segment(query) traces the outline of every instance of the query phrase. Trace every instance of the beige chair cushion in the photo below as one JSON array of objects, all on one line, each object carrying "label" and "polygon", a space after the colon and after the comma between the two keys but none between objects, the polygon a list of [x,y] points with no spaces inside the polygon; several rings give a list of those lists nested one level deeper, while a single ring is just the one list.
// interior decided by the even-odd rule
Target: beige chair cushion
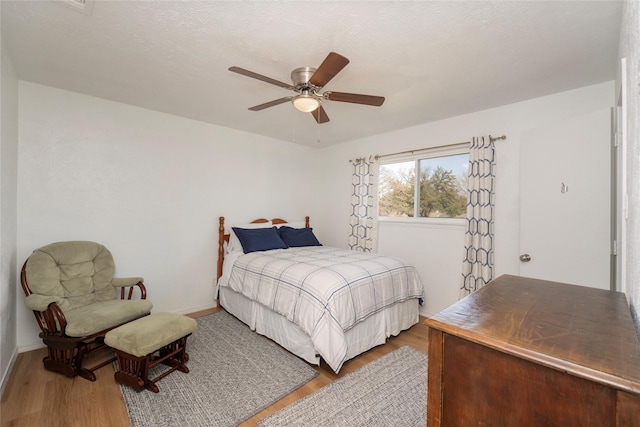
[{"label": "beige chair cushion", "polygon": [[66,336],[77,337],[88,336],[130,321],[150,312],[152,308],[152,302],[145,300],[126,300],[115,299],[107,301],[100,301],[65,312],[65,317],[67,321]]},{"label": "beige chair cushion", "polygon": [[116,298],[117,294],[112,282],[115,270],[115,265],[111,254],[107,248],[98,243],[86,241],[71,241],[54,243],[35,250],[29,258],[26,267],[27,282],[32,292],[46,298],[39,302],[43,304],[47,300],[57,302],[64,313],[96,302],[112,300]]},{"label": "beige chair cushion", "polygon": [[155,313],[124,325],[110,331],[105,336],[105,343],[109,346],[138,357],[146,356],[167,345],[195,331],[197,327],[197,323],[194,319],[175,313]]}]

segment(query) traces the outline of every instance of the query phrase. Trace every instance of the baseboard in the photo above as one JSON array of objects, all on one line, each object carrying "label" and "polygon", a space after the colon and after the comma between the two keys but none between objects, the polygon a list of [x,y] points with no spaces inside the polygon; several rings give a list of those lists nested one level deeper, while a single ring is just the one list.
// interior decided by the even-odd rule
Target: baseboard
[{"label": "baseboard", "polygon": [[13,352],[6,370],[3,374],[2,379],[0,383],[0,398],[2,398],[9,378],[18,355],[18,348],[16,347]]},{"label": "baseboard", "polygon": [[210,309],[215,308],[218,306],[216,301],[213,301],[208,304],[203,305],[177,311],[176,313],[184,315],[187,315]]},{"label": "baseboard", "polygon": [[22,345],[18,347],[17,351],[19,352],[17,353],[22,353],[34,350],[37,350],[46,347],[42,340],[40,340],[26,345]]},{"label": "baseboard", "polygon": [[425,309],[420,309],[419,314],[421,316],[428,318],[432,317],[438,313],[436,312],[437,313],[430,312]]}]

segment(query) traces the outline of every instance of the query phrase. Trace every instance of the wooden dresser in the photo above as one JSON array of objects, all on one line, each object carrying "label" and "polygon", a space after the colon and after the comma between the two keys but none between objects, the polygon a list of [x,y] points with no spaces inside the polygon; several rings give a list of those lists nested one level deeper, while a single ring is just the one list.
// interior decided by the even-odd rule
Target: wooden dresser
[{"label": "wooden dresser", "polygon": [[592,288],[505,275],[426,321],[429,328],[429,340],[427,426],[435,426],[563,426],[640,426],[640,347],[625,294]]}]

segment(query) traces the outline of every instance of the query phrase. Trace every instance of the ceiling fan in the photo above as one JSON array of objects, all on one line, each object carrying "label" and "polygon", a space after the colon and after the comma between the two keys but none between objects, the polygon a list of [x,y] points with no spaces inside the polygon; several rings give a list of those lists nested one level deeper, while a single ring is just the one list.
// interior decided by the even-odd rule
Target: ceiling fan
[{"label": "ceiling fan", "polygon": [[380,106],[384,103],[385,97],[341,92],[326,91],[321,93],[321,89],[349,63],[348,59],[334,52],[330,52],[325,59],[317,69],[310,67],[301,67],[294,69],[291,73],[292,84],[279,81],[236,66],[229,67],[230,71],[263,81],[298,93],[297,95],[285,97],[248,108],[252,111],[258,111],[290,101],[299,111],[311,113],[319,125],[330,121],[322,105],[322,100],[339,101],[374,106]]}]

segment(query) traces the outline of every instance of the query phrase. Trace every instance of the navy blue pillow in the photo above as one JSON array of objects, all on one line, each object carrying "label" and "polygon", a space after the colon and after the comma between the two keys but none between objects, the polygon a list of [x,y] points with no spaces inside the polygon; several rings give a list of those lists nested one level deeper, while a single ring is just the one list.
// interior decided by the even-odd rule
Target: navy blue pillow
[{"label": "navy blue pillow", "polygon": [[283,242],[290,247],[318,246],[322,246],[314,234],[311,228],[302,228],[298,229],[286,226],[283,226],[278,229],[278,233]]},{"label": "navy blue pillow", "polygon": [[287,249],[288,247],[280,237],[275,227],[267,228],[246,229],[244,228],[232,227],[242,246],[244,254],[257,251],[264,251],[274,249]]}]

